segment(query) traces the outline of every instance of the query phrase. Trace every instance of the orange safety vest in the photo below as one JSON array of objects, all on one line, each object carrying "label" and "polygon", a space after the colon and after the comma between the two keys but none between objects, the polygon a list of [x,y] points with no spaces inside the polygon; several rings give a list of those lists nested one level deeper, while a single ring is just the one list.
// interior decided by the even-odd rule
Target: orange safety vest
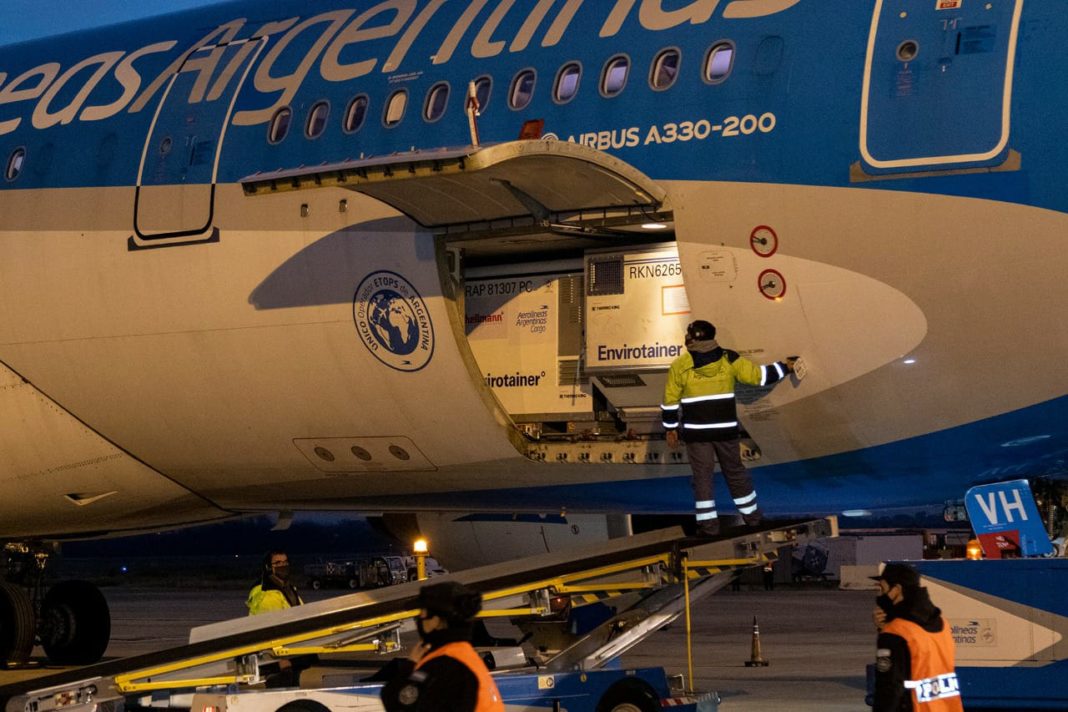
[{"label": "orange safety vest", "polygon": [[937,633],[928,632],[916,623],[900,618],[895,618],[885,625],[882,632],[899,636],[906,641],[911,656],[911,671],[904,685],[911,695],[913,709],[919,712],[963,712],[958,678],[955,672],[954,642],[948,625],[944,625],[943,630]]},{"label": "orange safety vest", "polygon": [[463,664],[475,675],[478,681],[478,698],[475,712],[504,712],[504,706],[499,691],[484,662],[469,642],[459,641],[446,644],[422,657],[416,666],[417,670],[429,661],[442,656],[449,656]]}]

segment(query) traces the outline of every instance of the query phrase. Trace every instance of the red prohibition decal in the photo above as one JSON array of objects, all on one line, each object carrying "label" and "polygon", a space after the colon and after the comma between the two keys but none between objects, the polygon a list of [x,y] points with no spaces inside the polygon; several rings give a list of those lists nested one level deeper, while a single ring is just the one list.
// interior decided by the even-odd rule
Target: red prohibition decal
[{"label": "red prohibition decal", "polygon": [[764,225],[759,225],[752,230],[750,237],[750,245],[752,249],[758,256],[767,258],[773,255],[777,251],[778,245],[778,240],[776,232],[770,226]]},{"label": "red prohibition decal", "polygon": [[777,270],[771,269],[767,269],[760,273],[758,280],[758,287],[763,296],[767,299],[777,301],[782,299],[786,292],[786,282],[784,277]]}]

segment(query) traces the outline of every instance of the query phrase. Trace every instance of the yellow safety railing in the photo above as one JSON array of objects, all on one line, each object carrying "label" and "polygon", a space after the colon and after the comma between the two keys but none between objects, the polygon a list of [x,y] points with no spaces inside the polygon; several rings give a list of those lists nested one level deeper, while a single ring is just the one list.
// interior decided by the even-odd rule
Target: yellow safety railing
[{"label": "yellow safety railing", "polygon": [[[268,652],[277,657],[310,654],[332,654],[354,652],[390,653],[400,648],[394,641],[377,640],[365,643],[322,645],[301,645],[315,640],[398,622],[417,616],[418,610],[412,609],[276,639],[263,641],[163,665],[137,670],[114,677],[120,692],[128,693],[177,688],[246,683],[252,682],[252,675],[238,670],[232,675],[180,678],[170,676],[183,670],[193,671],[198,667]],[[657,588],[678,582],[678,573],[682,572],[686,611],[687,654],[691,685],[693,680],[692,639],[690,608],[690,578],[715,574],[727,569],[763,563],[764,557],[723,559],[707,561],[689,561],[682,554],[681,566],[675,569],[676,557],[671,551],[610,565],[543,579],[532,583],[485,592],[482,597],[488,602],[540,591],[562,594],[604,593],[611,595]],[[485,609],[478,614],[483,618],[502,617],[545,616],[552,612],[532,598],[530,606],[521,608]],[[597,579],[642,569],[643,581],[592,582]]]}]

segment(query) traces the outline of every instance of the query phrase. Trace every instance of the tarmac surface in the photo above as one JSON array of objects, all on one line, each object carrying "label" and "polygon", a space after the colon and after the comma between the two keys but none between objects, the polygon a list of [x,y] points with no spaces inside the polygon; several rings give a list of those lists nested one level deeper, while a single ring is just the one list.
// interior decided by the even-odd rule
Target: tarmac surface
[{"label": "tarmac surface", "polygon": [[[841,591],[831,588],[807,588],[804,584],[779,588],[771,592],[761,590],[721,591],[695,604],[692,613],[694,673],[697,689],[719,691],[722,712],[786,710],[793,712],[865,712],[865,666],[874,658],[874,633],[870,616],[874,594],[869,592]],[[245,615],[245,589],[203,590],[168,590],[120,586],[102,589],[111,607],[113,630],[106,658],[127,657],[186,644],[190,627]],[[623,656],[625,667],[663,666],[669,674],[687,674],[685,623],[682,616],[667,629],[657,632]],[[763,657],[771,662],[768,667],[745,667],[744,662],[750,659],[753,616],[759,624]],[[0,686],[25,678],[30,671],[0,671]],[[346,591],[303,591],[306,600],[320,600]],[[39,669],[29,674],[40,675],[46,671]]]}]

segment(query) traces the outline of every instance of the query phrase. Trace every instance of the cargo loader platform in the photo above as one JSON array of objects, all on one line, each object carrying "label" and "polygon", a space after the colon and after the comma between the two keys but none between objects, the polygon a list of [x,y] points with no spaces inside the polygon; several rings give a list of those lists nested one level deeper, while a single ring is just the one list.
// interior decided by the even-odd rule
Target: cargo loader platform
[{"label": "cargo loader platform", "polygon": [[[437,580],[454,579],[483,593],[482,618],[507,617],[527,632],[526,647],[535,650],[522,665],[544,673],[599,670],[651,633],[689,611],[687,605],[727,585],[740,569],[762,564],[782,547],[836,534],[836,520],[829,518],[794,522],[768,522],[760,529],[729,530],[718,539],[688,539],[678,527],[608,541],[559,554],[547,554],[458,572]],[[327,658],[340,655],[390,654],[400,650],[402,634],[414,629],[419,581],[346,595],[264,615],[227,621],[192,629],[188,645],[139,656],[110,661],[0,687],[4,712],[93,712],[119,708],[128,697],[161,691],[234,690],[262,685],[261,667],[290,656],[315,654]],[[604,609],[585,629],[566,625],[568,614],[595,606]]]}]

